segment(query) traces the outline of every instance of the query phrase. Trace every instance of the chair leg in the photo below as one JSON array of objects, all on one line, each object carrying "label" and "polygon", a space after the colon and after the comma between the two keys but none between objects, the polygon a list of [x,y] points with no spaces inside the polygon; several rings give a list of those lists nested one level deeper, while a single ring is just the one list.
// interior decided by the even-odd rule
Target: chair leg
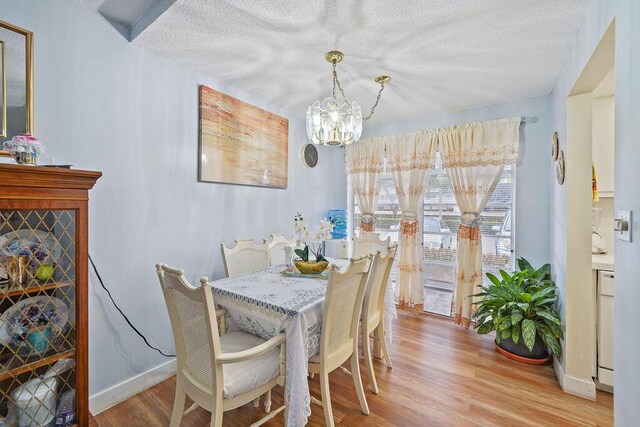
[{"label": "chair leg", "polygon": [[223,402],[222,395],[221,393],[214,396],[214,402],[212,406],[211,419],[210,423],[210,427],[222,427],[223,415],[224,412],[223,407]]},{"label": "chair leg", "polygon": [[358,354],[355,350],[351,357],[351,366],[353,375],[354,384],[360,403],[363,414],[367,415],[369,414],[369,410],[362,382],[359,366]]},{"label": "chair leg", "polygon": [[270,413],[271,409],[271,390],[268,390],[264,395],[264,410],[266,414]]},{"label": "chair leg", "polygon": [[327,427],[334,427],[334,421],[331,402],[329,387],[329,378],[327,372],[320,372],[320,384],[322,400],[322,404],[325,418],[325,422]]},{"label": "chair leg", "polygon": [[179,378],[176,382],[176,389],[172,414],[170,422],[170,427],[177,427],[180,425],[183,414],[186,398],[186,394]]},{"label": "chair leg", "polygon": [[373,331],[371,335],[373,339],[373,357],[377,359],[382,359],[383,357],[380,341],[379,334],[379,326],[373,330]]},{"label": "chair leg", "polygon": [[222,427],[222,424],[223,412],[221,409],[211,414],[211,418],[210,427]]},{"label": "chair leg", "polygon": [[260,404],[260,397],[259,397],[253,400],[253,402],[254,408],[258,408]]},{"label": "chair leg", "polygon": [[285,404],[284,412],[283,417],[284,415],[284,425],[286,426],[288,422],[288,416],[289,410],[288,412],[289,405],[287,404]]},{"label": "chair leg", "polygon": [[378,328],[378,335],[381,348],[383,356],[388,368],[393,368],[392,363],[389,354],[385,337],[384,331],[384,327],[383,322],[381,322]]},{"label": "chair leg", "polygon": [[363,354],[370,382],[371,388],[374,394],[378,394],[379,392],[376,379],[374,370],[370,344],[368,334],[364,325],[363,324],[362,331],[362,342]]}]

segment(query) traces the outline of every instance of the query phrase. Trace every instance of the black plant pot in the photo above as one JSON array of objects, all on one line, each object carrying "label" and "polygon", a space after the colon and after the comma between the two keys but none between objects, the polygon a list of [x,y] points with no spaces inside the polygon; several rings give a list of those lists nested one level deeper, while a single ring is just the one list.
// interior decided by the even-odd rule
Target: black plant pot
[{"label": "black plant pot", "polygon": [[500,352],[511,358],[525,363],[536,364],[544,364],[550,357],[545,344],[538,334],[536,334],[536,339],[532,351],[529,351],[521,335],[518,343],[516,344],[511,338],[503,339],[499,344],[496,342],[497,347]]}]

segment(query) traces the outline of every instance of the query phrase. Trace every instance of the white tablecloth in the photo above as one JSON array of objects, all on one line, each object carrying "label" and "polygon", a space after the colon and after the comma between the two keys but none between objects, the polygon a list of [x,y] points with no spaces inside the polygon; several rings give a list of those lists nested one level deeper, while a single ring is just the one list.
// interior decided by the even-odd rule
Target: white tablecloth
[{"label": "white tablecloth", "polygon": [[[326,292],[326,279],[301,278],[284,276],[280,273],[286,266],[280,265],[263,270],[211,282],[216,303],[226,309],[229,313],[230,327],[238,328],[268,340],[283,330],[286,336],[286,371],[285,400],[288,406],[287,426],[294,427],[305,425],[311,412],[310,397],[307,380],[307,359],[319,351],[322,310]],[[386,310],[385,322],[390,322],[391,317],[395,312],[392,290],[387,292],[386,305],[393,307]],[[340,266],[343,262],[334,262]]]}]

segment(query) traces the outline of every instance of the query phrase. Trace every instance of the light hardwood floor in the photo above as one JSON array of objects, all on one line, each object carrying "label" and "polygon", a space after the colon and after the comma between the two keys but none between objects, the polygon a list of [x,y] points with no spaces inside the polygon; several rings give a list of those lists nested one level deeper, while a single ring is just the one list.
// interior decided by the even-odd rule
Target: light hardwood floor
[{"label": "light hardwood floor", "polygon": [[[346,373],[336,370],[330,377],[333,408],[336,425],[352,426],[613,426],[613,399],[611,394],[598,391],[596,403],[564,393],[560,390],[552,366],[529,366],[506,358],[495,351],[492,339],[455,326],[450,319],[429,315],[415,316],[411,313],[401,311],[394,325],[394,340],[390,347],[394,369],[388,369],[380,360],[375,363],[380,395],[374,395],[367,389],[367,398],[371,414],[367,417],[361,413],[352,380]],[[171,412],[175,382],[172,378],[96,416],[100,427],[142,426],[167,426]],[[224,426],[247,426],[265,414],[250,404],[224,415]],[[183,418],[182,427],[208,426],[210,414],[200,408]],[[322,407],[312,404],[312,413],[308,426],[324,426]],[[312,395],[321,396],[317,377],[309,382]],[[272,407],[278,407],[282,401],[282,388],[276,388]],[[279,415],[265,426],[283,426],[283,415]],[[367,379],[362,362],[363,381]]]}]

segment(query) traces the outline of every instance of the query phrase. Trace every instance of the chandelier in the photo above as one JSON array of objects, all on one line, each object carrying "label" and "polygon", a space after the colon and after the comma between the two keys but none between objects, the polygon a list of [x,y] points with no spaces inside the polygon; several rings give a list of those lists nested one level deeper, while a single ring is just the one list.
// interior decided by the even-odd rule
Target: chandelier
[{"label": "chandelier", "polygon": [[[371,118],[379,102],[385,83],[389,82],[391,78],[385,75],[377,76],[374,81],[380,84],[380,90],[368,116],[364,117],[360,106],[356,101],[351,101],[346,97],[337,76],[336,66],[344,57],[343,53],[336,51],[331,51],[325,54],[326,60],[332,64],[333,88],[331,97],[325,98],[322,102],[318,100],[312,103],[307,110],[306,120],[307,134],[310,141],[318,145],[345,146],[359,140],[361,135],[363,122]],[[340,93],[340,99],[336,94],[336,88]]]}]

